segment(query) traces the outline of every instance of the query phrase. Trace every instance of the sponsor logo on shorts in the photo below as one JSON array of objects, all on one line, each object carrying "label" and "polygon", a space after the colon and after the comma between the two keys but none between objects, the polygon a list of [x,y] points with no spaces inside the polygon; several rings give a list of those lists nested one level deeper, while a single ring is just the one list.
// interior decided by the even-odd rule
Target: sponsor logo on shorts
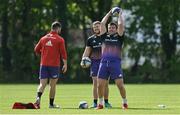
[{"label": "sponsor logo on shorts", "polygon": [[91,71],[90,74],[93,75],[93,71]]},{"label": "sponsor logo on shorts", "polygon": [[58,75],[54,75],[51,77],[56,78],[58,77]]},{"label": "sponsor logo on shorts", "polygon": [[122,74],[119,74],[119,77],[122,77]]}]

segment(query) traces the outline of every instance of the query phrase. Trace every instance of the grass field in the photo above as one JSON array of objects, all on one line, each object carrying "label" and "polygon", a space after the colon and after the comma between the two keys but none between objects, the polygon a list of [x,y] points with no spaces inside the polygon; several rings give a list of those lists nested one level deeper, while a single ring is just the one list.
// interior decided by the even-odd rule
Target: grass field
[{"label": "grass field", "polygon": [[[43,94],[41,102],[41,109],[37,110],[12,110],[12,106],[14,102],[34,102],[35,100],[37,85],[14,84],[12,85],[0,85],[0,114],[135,114],[139,115],[146,114],[175,114],[180,115],[180,85],[154,85],[156,84],[150,85],[140,85],[130,84],[126,85],[127,95],[128,100],[129,104],[129,110],[121,110],[121,99],[118,91],[115,85],[110,85],[109,90],[110,88],[110,93],[109,100],[113,107],[112,109],[94,110],[96,109],[78,109],[78,103],[83,100],[87,101],[90,106],[92,102],[92,95],[91,91],[92,87],[91,84],[66,85],[57,85],[57,92],[56,96],[55,103],[60,105],[62,109],[49,109],[48,106],[49,101],[48,96],[48,88],[47,86],[44,94]],[[161,108],[157,106],[161,104],[166,105],[166,108]]]}]

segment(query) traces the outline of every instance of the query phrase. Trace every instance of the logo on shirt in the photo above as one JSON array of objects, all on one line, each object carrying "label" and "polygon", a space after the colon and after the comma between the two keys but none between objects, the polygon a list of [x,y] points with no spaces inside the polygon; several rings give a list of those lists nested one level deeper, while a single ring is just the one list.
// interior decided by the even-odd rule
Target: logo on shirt
[{"label": "logo on shirt", "polygon": [[51,42],[51,40],[49,40],[46,44],[46,46],[53,46]]},{"label": "logo on shirt", "polygon": [[113,42],[117,42],[119,40],[115,39],[105,39],[105,41]]},{"label": "logo on shirt", "polygon": [[94,41],[93,39],[93,43],[96,43],[95,39]]}]

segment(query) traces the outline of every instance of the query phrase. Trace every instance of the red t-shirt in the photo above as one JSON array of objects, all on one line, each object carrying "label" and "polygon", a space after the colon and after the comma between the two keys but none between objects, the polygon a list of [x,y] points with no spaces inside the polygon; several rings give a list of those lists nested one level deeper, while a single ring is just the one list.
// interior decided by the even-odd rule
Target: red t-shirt
[{"label": "red t-shirt", "polygon": [[35,45],[34,51],[39,54],[41,54],[41,60],[40,65],[47,66],[60,66],[60,58],[67,60],[67,54],[66,52],[64,39],[55,32],[53,31],[51,31],[51,32],[41,38],[36,46]]}]

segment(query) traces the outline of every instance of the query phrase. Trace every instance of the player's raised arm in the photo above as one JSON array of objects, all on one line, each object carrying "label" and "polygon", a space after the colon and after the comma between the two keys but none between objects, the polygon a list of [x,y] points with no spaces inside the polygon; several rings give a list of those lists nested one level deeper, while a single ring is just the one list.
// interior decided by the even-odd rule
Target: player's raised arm
[{"label": "player's raised arm", "polygon": [[124,23],[122,15],[122,10],[120,10],[118,18],[118,27],[117,31],[120,36],[122,36],[124,32]]},{"label": "player's raised arm", "polygon": [[100,35],[104,34],[105,32],[106,34],[107,28],[106,30],[106,25],[107,21],[111,15],[111,9],[104,17],[101,22],[100,31]]}]

